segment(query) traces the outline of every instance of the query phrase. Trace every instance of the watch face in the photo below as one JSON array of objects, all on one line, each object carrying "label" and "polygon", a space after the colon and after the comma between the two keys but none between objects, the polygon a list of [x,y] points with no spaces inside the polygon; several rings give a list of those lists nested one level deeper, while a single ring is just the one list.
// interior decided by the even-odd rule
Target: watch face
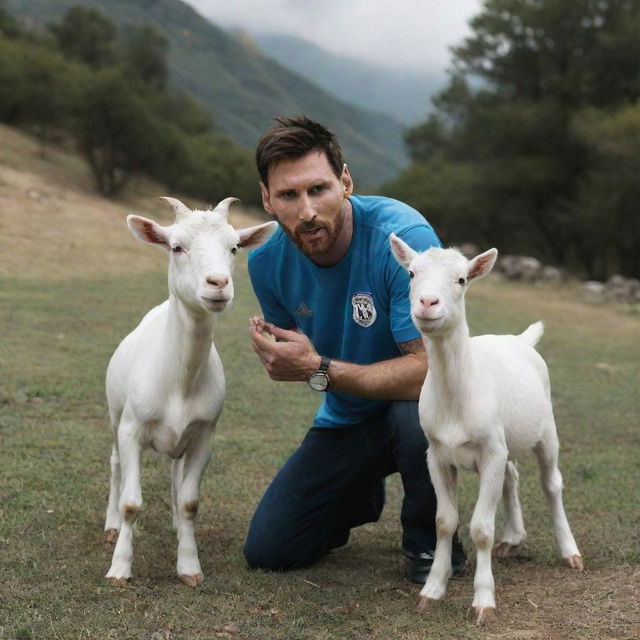
[{"label": "watch face", "polygon": [[318,391],[324,391],[328,386],[328,378],[326,375],[315,373],[309,380],[309,384],[312,389]]}]

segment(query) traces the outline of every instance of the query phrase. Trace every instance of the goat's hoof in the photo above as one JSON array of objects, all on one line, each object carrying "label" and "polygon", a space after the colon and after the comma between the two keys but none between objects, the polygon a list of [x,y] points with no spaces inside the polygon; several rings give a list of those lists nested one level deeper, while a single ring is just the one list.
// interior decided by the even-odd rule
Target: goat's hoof
[{"label": "goat's hoof", "polygon": [[105,532],[106,538],[106,542],[110,544],[116,542],[119,534],[119,530],[117,529],[107,529]]},{"label": "goat's hoof", "polygon": [[579,571],[582,571],[584,567],[582,557],[579,555],[574,555],[566,558],[565,559],[569,565],[569,566]]},{"label": "goat's hoof", "polygon": [[424,611],[433,610],[440,601],[427,596],[420,595],[418,601],[418,605],[417,607],[418,611]]},{"label": "goat's hoof", "polygon": [[113,586],[123,588],[123,587],[127,587],[129,583],[129,579],[125,578],[124,578],[107,577],[106,580]]},{"label": "goat's hoof", "polygon": [[478,626],[491,626],[496,620],[496,611],[495,607],[486,606],[488,607],[471,607],[469,612],[475,620],[475,624]]},{"label": "goat's hoof", "polygon": [[495,545],[492,552],[495,557],[501,558],[505,558],[515,554],[517,550],[519,545],[514,545],[510,543],[506,542],[500,542]]},{"label": "goat's hoof", "polygon": [[199,573],[194,575],[180,575],[179,577],[182,583],[188,586],[196,587],[203,581],[204,577],[202,574]]}]

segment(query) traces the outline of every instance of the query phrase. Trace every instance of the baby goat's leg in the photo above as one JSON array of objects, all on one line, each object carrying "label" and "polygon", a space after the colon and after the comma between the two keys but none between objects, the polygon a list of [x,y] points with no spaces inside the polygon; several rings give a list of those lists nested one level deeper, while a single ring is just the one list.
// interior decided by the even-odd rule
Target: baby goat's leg
[{"label": "baby goat's leg", "polygon": [[184,455],[185,459],[181,483],[177,493],[177,531],[178,541],[177,564],[177,572],[182,582],[191,586],[197,586],[203,579],[195,538],[194,524],[199,504],[199,488],[203,472],[211,456],[210,429],[203,427],[198,437]]},{"label": "baby goat's leg", "polygon": [[434,560],[426,582],[420,593],[419,608],[423,609],[429,606],[431,601],[442,599],[446,592],[447,583],[452,573],[451,557],[452,549],[452,540],[458,525],[458,512],[456,500],[457,472],[456,468],[445,463],[437,456],[437,445],[433,444],[428,448],[427,459],[429,471],[437,500],[436,524],[437,532],[437,541]]},{"label": "baby goat's leg", "polygon": [[502,491],[508,454],[506,448],[502,445],[490,442],[485,447],[481,454],[478,466],[480,479],[478,497],[471,520],[470,533],[477,552],[477,563],[474,581],[474,598],[472,604],[476,617],[477,624],[482,624],[490,621],[495,612],[495,587],[491,564],[491,551],[493,546],[496,510]]},{"label": "baby goat's leg", "polygon": [[559,446],[555,424],[552,418],[548,427],[545,431],[543,438],[534,449],[539,462],[542,486],[550,507],[557,542],[562,556],[572,568],[583,570],[583,561],[570,528],[563,505],[562,496],[563,481],[558,465]]},{"label": "baby goat's leg", "polygon": [[105,577],[119,583],[132,577],[131,567],[133,558],[133,525],[142,506],[142,500],[140,482],[140,468],[141,446],[138,436],[136,423],[123,418],[120,423],[117,435],[121,469],[121,490],[118,502],[118,510],[121,520],[121,530],[114,550],[111,567]]},{"label": "baby goat's leg", "polygon": [[105,521],[105,527],[106,537],[108,542],[114,542],[121,527],[121,518],[118,509],[118,504],[120,493],[120,461],[118,452],[117,443],[113,443],[110,461],[111,470],[110,485],[110,489]]},{"label": "baby goat's leg", "polygon": [[518,494],[519,476],[515,463],[512,461],[508,461],[506,466],[504,483],[502,496],[505,513],[505,524],[502,539],[494,548],[494,555],[501,557],[506,557],[516,549],[521,543],[525,537],[526,533],[524,527],[521,507]]},{"label": "baby goat's leg", "polygon": [[172,521],[174,529],[178,529],[178,492],[183,480],[184,464],[184,460],[185,456],[183,455],[182,457],[172,460],[171,469],[171,485],[172,507]]}]

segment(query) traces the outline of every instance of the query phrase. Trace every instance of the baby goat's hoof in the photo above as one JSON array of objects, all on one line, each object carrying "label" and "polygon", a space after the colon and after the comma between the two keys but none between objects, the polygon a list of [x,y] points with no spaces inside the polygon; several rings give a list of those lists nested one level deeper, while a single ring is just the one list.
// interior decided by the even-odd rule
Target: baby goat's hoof
[{"label": "baby goat's hoof", "polygon": [[123,588],[123,587],[127,587],[129,583],[129,579],[125,578],[121,578],[107,577],[106,580],[113,586]]},{"label": "baby goat's hoof", "polygon": [[201,573],[193,575],[180,575],[179,577],[182,583],[188,586],[196,587],[203,581],[204,577]]},{"label": "baby goat's hoof", "polygon": [[473,613],[473,618],[475,618],[475,624],[478,626],[491,626],[496,620],[496,609],[493,607],[472,607],[469,611],[469,617],[471,617],[471,613]]},{"label": "baby goat's hoof", "polygon": [[495,545],[492,552],[495,557],[501,558],[505,558],[509,556],[514,555],[517,551],[519,545],[514,545],[510,543],[506,542],[500,542]]},{"label": "baby goat's hoof", "polygon": [[435,599],[427,596],[420,595],[418,601],[418,611],[424,611],[433,610],[440,601]]},{"label": "baby goat's hoof", "polygon": [[583,571],[583,558],[579,555],[574,555],[566,558],[565,559],[569,565],[569,566],[579,571]]},{"label": "baby goat's hoof", "polygon": [[117,529],[107,529],[105,532],[106,538],[106,542],[110,544],[116,542],[119,534],[119,530]]}]

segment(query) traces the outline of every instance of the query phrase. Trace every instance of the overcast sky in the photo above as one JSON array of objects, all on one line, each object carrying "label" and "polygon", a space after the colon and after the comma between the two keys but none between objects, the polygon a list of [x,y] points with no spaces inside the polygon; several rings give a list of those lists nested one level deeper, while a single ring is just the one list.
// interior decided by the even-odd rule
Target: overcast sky
[{"label": "overcast sky", "polygon": [[469,32],[467,21],[480,10],[481,0],[185,0],[205,16],[220,26],[228,28],[241,27],[253,33],[287,33],[302,37],[332,52],[384,64],[391,67],[441,72],[449,66],[450,56],[448,47],[460,43]]}]

